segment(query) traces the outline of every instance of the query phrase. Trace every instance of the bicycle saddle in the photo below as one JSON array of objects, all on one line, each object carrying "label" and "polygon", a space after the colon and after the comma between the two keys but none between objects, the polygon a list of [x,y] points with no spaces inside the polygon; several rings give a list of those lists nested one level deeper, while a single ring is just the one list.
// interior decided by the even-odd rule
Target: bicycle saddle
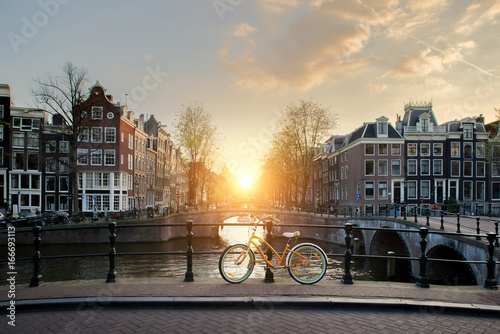
[{"label": "bicycle saddle", "polygon": [[301,236],[300,235],[300,231],[296,231],[294,232],[284,232],[283,235],[284,236],[288,238],[297,237]]}]

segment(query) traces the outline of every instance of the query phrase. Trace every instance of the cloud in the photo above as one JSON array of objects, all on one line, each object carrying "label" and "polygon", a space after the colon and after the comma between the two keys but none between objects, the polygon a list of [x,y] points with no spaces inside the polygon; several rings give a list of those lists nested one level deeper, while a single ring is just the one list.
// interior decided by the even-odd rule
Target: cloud
[{"label": "cloud", "polygon": [[495,0],[479,0],[468,6],[464,14],[457,24],[456,31],[460,33],[468,35],[475,31],[481,26],[489,24],[498,23],[498,19],[497,19],[500,15],[500,3]]},{"label": "cloud", "polygon": [[380,93],[386,90],[389,87],[385,84],[380,84],[368,83],[367,86],[369,90],[370,93]]},{"label": "cloud", "polygon": [[260,0],[260,3],[266,12],[274,14],[281,14],[283,13],[299,7],[303,4],[304,0]]},{"label": "cloud", "polygon": [[242,23],[236,28],[233,34],[234,36],[241,37],[247,37],[251,34],[257,31],[258,29],[246,23]]},{"label": "cloud", "polygon": [[143,57],[144,61],[148,63],[153,61],[155,60],[155,56],[153,55],[146,55]]}]

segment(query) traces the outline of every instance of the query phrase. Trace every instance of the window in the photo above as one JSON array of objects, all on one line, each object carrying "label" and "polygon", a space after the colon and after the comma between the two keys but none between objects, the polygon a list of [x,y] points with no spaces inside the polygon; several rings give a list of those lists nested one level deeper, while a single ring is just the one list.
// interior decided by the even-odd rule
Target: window
[{"label": "window", "polygon": [[20,187],[22,189],[29,189],[30,185],[30,175],[26,174],[21,174],[20,177],[21,178]]},{"label": "window", "polygon": [[77,164],[80,165],[88,165],[88,149],[78,149],[77,152]]},{"label": "window", "polygon": [[409,143],[408,146],[408,156],[416,156],[417,154],[417,144],[415,143]]},{"label": "window", "polygon": [[454,160],[455,161],[451,161],[451,176],[455,177],[459,177],[460,175],[460,161]]},{"label": "window", "polygon": [[443,173],[442,164],[442,160],[438,159],[434,159],[436,160],[433,160],[433,174],[436,175],[442,175]]},{"label": "window", "polygon": [[114,173],[114,183],[113,183],[115,188],[119,188],[120,186],[120,174],[118,173]]},{"label": "window", "polygon": [[25,156],[24,152],[13,152],[13,169],[17,169],[24,170],[25,166]]},{"label": "window", "polygon": [[68,192],[69,190],[69,177],[67,176],[61,176],[59,179],[59,185],[60,191],[64,192]]},{"label": "window", "polygon": [[37,133],[30,132],[27,134],[28,138],[27,144],[28,148],[34,148],[39,149],[40,144],[39,141],[39,134]]},{"label": "window", "polygon": [[46,191],[55,191],[55,176],[46,176]]},{"label": "window", "polygon": [[36,153],[28,153],[28,160],[27,164],[28,170],[38,170],[39,164],[38,154]]},{"label": "window", "polygon": [[428,180],[422,180],[420,185],[421,185],[420,193],[425,199],[429,199],[430,197],[430,181]]},{"label": "window", "polygon": [[500,162],[498,161],[492,161],[491,164],[491,175],[492,177],[496,177],[500,176]]},{"label": "window", "polygon": [[115,164],[115,150],[105,150],[105,161],[104,159],[105,166],[114,166]]},{"label": "window", "polygon": [[116,141],[116,128],[105,128],[105,142],[108,143],[115,143]]},{"label": "window", "polygon": [[472,200],[472,181],[464,181],[463,184],[463,201]]},{"label": "window", "polygon": [[378,175],[381,176],[387,176],[388,174],[388,160],[378,160]]},{"label": "window", "polygon": [[365,182],[365,199],[374,199],[374,182],[370,181],[369,182]]},{"label": "window", "polygon": [[31,131],[32,129],[32,119],[26,118],[22,118],[21,121],[21,130],[24,131]]},{"label": "window", "polygon": [[468,159],[472,159],[473,155],[472,148],[472,143],[464,143],[463,158]]},{"label": "window", "polygon": [[485,182],[483,181],[477,181],[476,184],[476,200],[480,201],[484,201],[485,199]]},{"label": "window", "polygon": [[92,107],[92,119],[103,119],[103,107]]},{"label": "window", "polygon": [[128,147],[129,149],[133,149],[134,138],[133,135],[129,134],[128,137],[129,135]]},{"label": "window", "polygon": [[61,153],[69,153],[69,142],[67,141],[61,141],[59,144],[59,148]]},{"label": "window", "polygon": [[0,105],[0,119],[3,119],[4,117],[4,106],[2,105]]},{"label": "window", "polygon": [[343,180],[344,180],[344,167],[341,167],[340,174],[340,179]]},{"label": "window", "polygon": [[63,210],[64,211],[69,210],[69,196],[67,195],[60,195],[59,198],[59,210]]},{"label": "window", "polygon": [[410,199],[417,199],[417,181],[408,181],[408,185],[407,183],[408,189],[408,194],[407,198]]},{"label": "window", "polygon": [[472,161],[464,161],[464,165],[463,174],[464,177],[472,177],[473,172],[472,171]]},{"label": "window", "polygon": [[400,156],[401,154],[401,144],[391,144],[391,151],[392,155],[396,156]]},{"label": "window", "polygon": [[115,195],[114,197],[113,195],[113,210],[119,210],[120,208],[119,209],[120,201],[120,197],[119,195]]},{"label": "window", "polygon": [[408,159],[407,166],[408,171],[407,172],[408,175],[417,175],[417,160],[413,159]]},{"label": "window", "polygon": [[347,180],[349,176],[349,170],[348,166],[345,166],[345,179]]},{"label": "window", "polygon": [[365,155],[374,155],[375,153],[374,144],[365,144]]},{"label": "window", "polygon": [[391,163],[391,175],[394,176],[400,176],[401,174],[401,161],[399,160],[392,160]]},{"label": "window", "polygon": [[426,119],[421,119],[421,124],[422,132],[428,132],[429,130],[429,119],[428,119],[424,118]]},{"label": "window", "polygon": [[387,123],[383,122],[377,122],[378,128],[378,134],[381,135],[386,135],[388,130],[388,126]]},{"label": "window", "polygon": [[439,143],[435,143],[434,145],[433,143],[433,155],[436,156],[442,156],[443,154],[443,144]]},{"label": "window", "polygon": [[91,152],[91,165],[102,165],[102,150],[96,150]]},{"label": "window", "polygon": [[40,175],[31,175],[31,185],[30,189],[35,190],[40,190],[40,185],[41,185],[40,181],[41,177]]},{"label": "window", "polygon": [[451,156],[454,157],[459,157],[460,155],[460,144],[457,142],[452,142],[451,145]]},{"label": "window", "polygon": [[388,144],[379,144],[378,147],[378,151],[379,155],[388,155]]},{"label": "window", "polygon": [[55,195],[46,195],[46,211],[55,211]]},{"label": "window", "polygon": [[92,143],[98,143],[102,142],[102,128],[100,127],[92,127],[91,134],[91,139]]},{"label": "window", "polygon": [[458,181],[454,180],[450,180],[449,183],[449,198],[452,198],[457,199],[458,189]]},{"label": "window", "polygon": [[3,141],[4,139],[4,126],[2,125],[0,125],[0,141]]},{"label": "window", "polygon": [[21,119],[17,117],[15,117],[13,118],[13,122],[12,124],[13,128],[20,128],[21,124]]},{"label": "window", "polygon": [[375,171],[374,160],[365,160],[365,176],[373,176],[375,175]]},{"label": "window", "polygon": [[67,157],[63,157],[65,158],[60,158],[60,161],[59,172],[65,174],[69,173],[70,168],[69,167],[69,158]]},{"label": "window", "polygon": [[48,141],[46,145],[46,153],[55,153],[56,151],[56,141]]},{"label": "window", "polygon": [[476,145],[476,157],[479,158],[484,158],[485,156],[485,148],[484,143],[480,142],[477,142]]},{"label": "window", "polygon": [[124,142],[124,134],[125,133],[121,132],[121,142]]},{"label": "window", "polygon": [[84,142],[89,142],[89,128],[82,128],[81,131],[79,135],[79,141]]},{"label": "window", "polygon": [[430,144],[428,143],[422,143],[420,146],[420,154],[423,156],[429,156],[430,154]]},{"label": "window", "polygon": [[422,159],[420,162],[420,170],[422,175],[430,175],[430,160],[428,159]]},{"label": "window", "polygon": [[20,132],[13,132],[13,141],[12,145],[15,147],[24,147],[25,145],[25,137],[24,133]]},{"label": "window", "polygon": [[463,127],[464,135],[463,133],[463,138],[467,140],[469,140],[473,139],[473,125],[471,124],[464,124]]},{"label": "window", "polygon": [[479,177],[485,177],[485,162],[483,161],[477,161],[476,164],[476,176]]},{"label": "window", "polygon": [[500,200],[500,183],[498,182],[494,182],[491,184],[492,194],[492,200]]},{"label": "window", "polygon": [[381,199],[387,199],[388,195],[387,186],[388,188],[387,181],[380,181],[378,184],[378,198]]}]

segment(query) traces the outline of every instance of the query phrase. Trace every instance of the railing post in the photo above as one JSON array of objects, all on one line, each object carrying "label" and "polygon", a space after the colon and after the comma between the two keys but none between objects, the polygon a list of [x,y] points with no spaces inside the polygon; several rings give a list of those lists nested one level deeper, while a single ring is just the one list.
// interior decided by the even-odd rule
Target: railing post
[{"label": "railing post", "polygon": [[440,229],[443,230],[444,230],[444,211],[442,210],[440,210],[440,215],[441,219],[440,222],[441,224]]},{"label": "railing post", "polygon": [[[273,222],[270,218],[266,223],[266,231],[267,229],[266,238],[266,242],[268,242],[272,247],[273,237]],[[264,282],[267,283],[274,283],[274,275],[270,267],[266,265]],[[269,262],[271,262],[272,258],[272,251],[269,246],[266,251],[266,255]]]},{"label": "railing post", "polygon": [[480,234],[480,217],[476,217],[476,219],[477,229],[476,229],[478,236],[476,236],[476,240],[481,240],[481,237],[479,236]]},{"label": "railing post", "polygon": [[387,260],[387,277],[390,278],[394,278],[395,274],[395,260],[396,259],[390,258],[395,256],[395,252],[393,251],[388,251],[387,254],[389,258]]},{"label": "railing post", "polygon": [[404,211],[404,220],[407,220],[407,214],[406,205],[405,203],[403,207]]},{"label": "railing post", "polygon": [[457,233],[461,233],[460,226],[460,213],[457,213]]},{"label": "railing post", "polygon": [[431,211],[427,210],[426,217],[426,226],[430,226],[430,221],[429,223],[430,217],[430,212]]},{"label": "railing post", "polygon": [[499,289],[498,288],[497,283],[495,279],[495,261],[493,256],[494,252],[494,242],[496,238],[496,234],[492,233],[488,233],[487,235],[487,239],[489,243],[488,248],[488,252],[489,254],[487,262],[487,279],[485,280],[484,287],[488,289],[495,290]]},{"label": "railing post", "polygon": [[32,277],[31,278],[30,283],[30,287],[35,287],[40,285],[44,283],[43,280],[42,276],[40,273],[40,266],[39,262],[41,257],[40,248],[40,244],[41,240],[40,235],[41,231],[41,227],[39,226],[34,226],[32,230],[34,235],[34,245],[35,251],[33,256],[34,272]]},{"label": "railing post", "polygon": [[426,271],[427,259],[426,254],[426,250],[427,242],[426,238],[428,234],[428,228],[422,226],[419,230],[420,239],[421,253],[419,260],[420,268],[420,274],[417,279],[416,284],[418,286],[424,288],[429,288],[428,277],[427,279]]},{"label": "railing post", "polygon": [[108,254],[109,258],[109,270],[107,276],[106,283],[114,283],[116,278],[115,264],[116,248],[115,250],[116,232],[116,222],[111,222],[108,224],[108,228],[110,232],[109,237],[110,245],[110,249]]},{"label": "railing post", "polygon": [[344,266],[345,268],[342,280],[341,280],[343,284],[349,284],[349,285],[353,284],[352,276],[350,271],[351,253],[350,248],[352,228],[354,226],[350,223],[346,223],[345,226],[345,247]]},{"label": "railing post", "polygon": [[495,225],[495,230],[496,238],[495,247],[500,247],[499,239],[498,235],[499,237],[499,222],[496,222]]},{"label": "railing post", "polygon": [[187,231],[186,235],[187,239],[187,249],[186,253],[187,261],[187,268],[184,281],[187,282],[192,282],[194,281],[194,277],[192,269],[192,260],[193,250],[192,246],[193,234],[193,222],[192,220],[188,220],[187,222],[186,220],[186,227]]},{"label": "railing post", "polygon": [[397,219],[397,205],[395,205],[394,208],[394,219]]},{"label": "railing post", "polygon": [[414,218],[414,222],[417,223],[418,223],[418,217],[417,219],[418,215],[417,210],[418,212],[417,207],[415,207]]}]

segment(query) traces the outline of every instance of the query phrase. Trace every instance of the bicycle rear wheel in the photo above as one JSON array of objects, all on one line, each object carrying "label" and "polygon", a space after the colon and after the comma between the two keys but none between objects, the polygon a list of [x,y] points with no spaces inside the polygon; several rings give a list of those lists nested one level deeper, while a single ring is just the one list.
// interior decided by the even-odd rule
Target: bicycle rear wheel
[{"label": "bicycle rear wheel", "polygon": [[286,262],[289,273],[294,280],[302,284],[313,284],[321,280],[325,276],[327,265],[327,259],[326,255],[321,248],[314,244],[306,243],[295,246],[292,250],[292,252],[288,254]]},{"label": "bicycle rear wheel", "polygon": [[253,271],[255,258],[253,251],[250,248],[247,255],[246,253],[248,246],[243,244],[235,244],[227,247],[223,252],[219,260],[219,271],[223,279],[230,283],[240,283],[247,279]]}]

